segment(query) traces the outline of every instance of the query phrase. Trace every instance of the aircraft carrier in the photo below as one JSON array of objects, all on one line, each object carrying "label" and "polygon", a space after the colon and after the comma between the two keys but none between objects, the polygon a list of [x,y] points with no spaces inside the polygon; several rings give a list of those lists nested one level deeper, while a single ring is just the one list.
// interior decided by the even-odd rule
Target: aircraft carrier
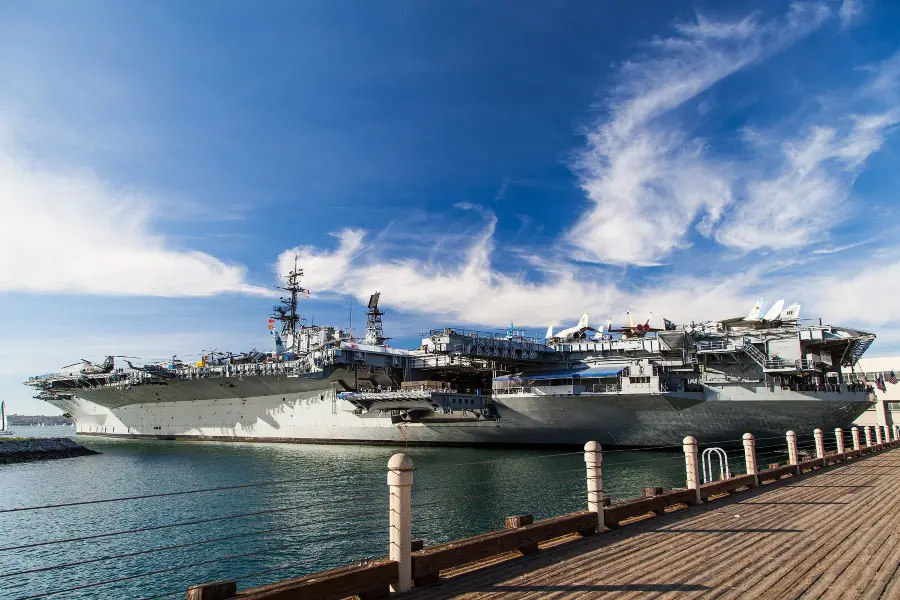
[{"label": "aircraft carrier", "polygon": [[841,366],[853,366],[876,338],[872,333],[800,318],[798,304],[784,309],[781,300],[764,313],[762,299],[743,317],[678,326],[668,321],[637,323],[627,314],[626,325],[592,329],[585,314],[576,326],[535,339],[514,328],[498,333],[449,328],[431,330],[416,350],[397,349],[387,346],[377,292],[369,301],[365,336],[357,341],[341,328],[305,325],[297,312],[298,297],[307,292],[298,284],[303,272],[295,267],[282,289],[288,292],[269,321],[275,350],[236,356],[212,352],[192,364],[177,360],[116,368],[114,356],[99,365],[84,361],[65,372],[34,377],[25,382],[43,399],[73,416],[79,434],[174,439],[384,444],[582,445],[587,439],[619,447],[677,446],[686,434],[707,442],[735,441],[748,431],[759,437],[782,437],[787,430],[807,431],[847,426],[872,404],[874,391],[868,383],[842,374]]}]

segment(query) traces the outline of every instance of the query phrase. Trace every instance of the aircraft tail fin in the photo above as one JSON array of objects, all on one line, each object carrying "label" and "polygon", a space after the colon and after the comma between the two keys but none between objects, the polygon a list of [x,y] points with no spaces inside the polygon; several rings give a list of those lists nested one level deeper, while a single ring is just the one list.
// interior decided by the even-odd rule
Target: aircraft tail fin
[{"label": "aircraft tail fin", "polygon": [[780,314],[779,319],[783,321],[795,321],[799,319],[801,305],[796,303],[789,306]]},{"label": "aircraft tail fin", "polygon": [[585,312],[582,316],[577,325],[578,328],[585,328],[589,326],[588,324],[589,320],[589,316],[587,312]]},{"label": "aircraft tail fin", "polygon": [[552,325],[548,327],[545,337],[545,339],[549,339],[553,337],[554,332],[553,331],[553,327]]},{"label": "aircraft tail fin", "polygon": [[768,321],[777,319],[783,311],[784,305],[784,299],[780,299],[766,312],[763,319]]},{"label": "aircraft tail fin", "polygon": [[628,319],[628,324],[630,328],[634,328],[635,324],[633,319],[630,313],[630,311],[626,311],[627,321]]},{"label": "aircraft tail fin", "polygon": [[745,320],[755,320],[759,319],[762,310],[764,306],[766,301],[764,297],[758,300],[753,306],[750,311],[745,318]]}]

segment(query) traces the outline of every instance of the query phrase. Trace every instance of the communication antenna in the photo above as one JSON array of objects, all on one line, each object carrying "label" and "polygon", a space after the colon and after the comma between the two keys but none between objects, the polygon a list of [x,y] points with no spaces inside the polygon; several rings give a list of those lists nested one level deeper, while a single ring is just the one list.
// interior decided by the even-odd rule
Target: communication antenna
[{"label": "communication antenna", "polygon": [[280,305],[273,306],[273,318],[282,323],[282,338],[286,338],[287,333],[291,335],[291,351],[295,351],[297,347],[297,329],[301,319],[297,311],[298,298],[301,293],[309,295],[309,291],[299,285],[299,281],[303,274],[303,270],[297,267],[298,255],[294,256],[294,268],[286,274],[286,286],[276,286],[274,288],[288,292],[290,297],[280,297]]},{"label": "communication antenna", "polygon": [[379,346],[384,344],[389,338],[385,337],[383,331],[382,317],[385,313],[379,309],[378,305],[380,298],[380,292],[376,292],[369,297],[366,314],[367,320],[365,335],[362,341],[366,344]]}]

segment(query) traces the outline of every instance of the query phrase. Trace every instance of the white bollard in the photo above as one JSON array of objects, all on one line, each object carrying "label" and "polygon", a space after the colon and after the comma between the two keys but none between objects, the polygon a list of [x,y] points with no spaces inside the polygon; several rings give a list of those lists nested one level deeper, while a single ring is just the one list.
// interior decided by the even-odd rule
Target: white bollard
[{"label": "white bollard", "polygon": [[[786,437],[788,449],[789,464],[797,466],[799,462],[798,453],[797,437],[794,431],[791,430],[786,433]],[[799,474],[800,471],[798,466],[797,473]]]},{"label": "white bollard", "polygon": [[754,476],[754,485],[758,487],[759,483],[757,464],[755,452],[755,440],[753,434],[748,432],[743,435],[743,441],[745,456],[746,473]]},{"label": "white bollard", "polygon": [[397,585],[390,588],[394,592],[405,592],[411,590],[411,490],[413,482],[413,460],[405,454],[399,453],[392,456],[388,464],[388,471],[387,480],[390,492],[390,502],[389,559],[397,562],[399,574]]},{"label": "white bollard", "polygon": [[844,443],[843,432],[841,428],[835,428],[836,445],[838,454],[843,454],[845,451]]},{"label": "white bollard", "polygon": [[602,449],[600,444],[595,441],[588,441],[584,447],[584,460],[586,464],[588,511],[597,513],[598,518],[597,531],[602,533],[605,529],[603,499],[602,474]]},{"label": "white bollard", "polygon": [[881,445],[883,442],[883,435],[881,426],[875,426],[875,431],[876,445]]},{"label": "white bollard", "polygon": [[864,426],[864,430],[865,442],[867,448],[870,448],[872,445],[872,432],[870,426]]},{"label": "white bollard", "polygon": [[693,503],[699,505],[701,502],[700,479],[698,456],[698,444],[696,439],[692,436],[688,436],[683,439],[683,447],[685,455],[686,473],[686,488],[694,490],[696,494]]},{"label": "white bollard", "polygon": [[817,428],[814,431],[815,444],[816,450],[816,457],[820,459],[824,458],[824,442],[823,433],[821,429]]},{"label": "white bollard", "polygon": [[851,433],[853,446],[853,450],[860,450],[860,438],[859,431],[858,427],[854,426],[851,429]]}]

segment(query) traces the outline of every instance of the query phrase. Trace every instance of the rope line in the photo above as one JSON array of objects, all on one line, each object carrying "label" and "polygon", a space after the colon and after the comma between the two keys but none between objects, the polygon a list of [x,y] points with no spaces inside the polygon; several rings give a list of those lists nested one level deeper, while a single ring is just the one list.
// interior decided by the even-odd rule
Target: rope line
[{"label": "rope line", "polygon": [[[317,503],[267,509],[254,512],[173,523],[91,535],[64,539],[30,543],[14,546],[0,547],[0,552],[44,546],[56,544],[90,540],[116,536],[178,527],[217,522],[270,514],[274,514],[318,506]],[[345,498],[346,502],[365,499],[369,496],[360,496],[352,498]],[[345,519],[346,515],[337,518],[334,520]]]},{"label": "rope line", "polygon": [[[105,556],[49,566],[0,574],[0,579],[27,574],[43,572],[109,560],[131,557],[165,551],[230,540],[276,532],[295,529],[309,525],[328,523],[337,520],[344,520],[345,516],[316,521],[306,522],[300,525],[293,525],[242,533],[234,535],[189,542],[127,553]],[[382,514],[382,510],[356,514],[355,517]]]},{"label": "rope line", "polygon": [[[172,572],[189,568],[258,555],[267,552],[273,552],[290,547],[294,544],[284,544],[284,545],[261,549],[241,554],[216,558],[138,574],[126,576],[101,582],[96,582],[19,598],[16,600],[32,600],[84,589],[88,589],[150,576]],[[303,543],[311,543],[345,537],[385,530],[379,529],[370,531],[355,531],[351,533],[336,536],[332,535],[304,541]]]},{"label": "rope line", "polygon": [[15,508],[0,509],[0,514],[27,511],[79,506],[93,504],[98,504],[176,496],[217,491],[223,491],[270,486],[292,483],[311,482],[333,479],[334,475],[315,478],[302,478],[281,480],[266,482],[244,484],[170,492],[91,500]]}]

